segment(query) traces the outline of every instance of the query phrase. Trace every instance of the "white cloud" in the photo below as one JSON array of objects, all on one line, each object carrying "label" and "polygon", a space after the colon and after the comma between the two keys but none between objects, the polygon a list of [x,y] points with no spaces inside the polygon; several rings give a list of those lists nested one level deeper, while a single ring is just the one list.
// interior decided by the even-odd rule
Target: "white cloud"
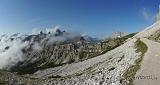
[{"label": "white cloud", "polygon": [[38,51],[43,50],[39,43],[35,43],[32,48],[33,50]]},{"label": "white cloud", "polygon": [[35,29],[32,29],[32,34],[35,35],[39,34],[39,33],[42,31],[37,28],[33,28]]},{"label": "white cloud", "polygon": [[143,8],[141,11],[141,13],[143,17],[145,20],[149,20],[150,19],[149,14],[149,13],[146,8]]},{"label": "white cloud", "polygon": [[[77,33],[70,32],[66,32],[60,31],[59,26],[57,26],[51,29],[47,29],[46,32],[51,32],[51,34],[49,34],[44,37],[40,35],[38,36],[43,38],[42,39],[42,41],[40,38],[40,43],[34,41],[35,37],[33,36],[31,39],[31,41],[23,41],[25,37],[23,37],[19,36],[22,38],[16,37],[12,40],[9,38],[12,36],[8,36],[6,35],[2,37],[1,35],[0,38],[0,69],[8,69],[8,71],[10,67],[15,65],[16,64],[20,61],[24,61],[24,60],[29,57],[26,57],[24,54],[23,49],[28,49],[32,45],[33,52],[34,51],[39,51],[43,50],[43,46],[41,46],[41,43],[45,42],[43,41],[48,41],[44,43],[46,44],[46,45],[55,43],[56,42],[61,42],[74,39],[78,39],[81,38],[81,34]],[[32,32],[32,34],[39,34],[40,30],[36,29],[33,29]],[[55,32],[56,34],[58,29],[62,34],[61,34],[58,36],[55,35]]]},{"label": "white cloud", "polygon": [[28,44],[28,42],[23,42],[20,40],[14,40],[13,42],[9,41],[5,43],[3,42],[4,43],[0,43],[0,45],[9,46],[8,50],[1,51],[0,54],[0,69],[4,68],[9,69],[9,67],[16,64],[17,62],[22,61],[23,61],[23,54],[22,49],[26,47]]}]

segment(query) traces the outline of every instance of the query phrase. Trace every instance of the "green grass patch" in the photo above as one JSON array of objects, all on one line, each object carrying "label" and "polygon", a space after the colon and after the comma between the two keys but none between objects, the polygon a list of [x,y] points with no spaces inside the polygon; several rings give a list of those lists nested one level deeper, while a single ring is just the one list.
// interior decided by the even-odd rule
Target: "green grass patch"
[{"label": "green grass patch", "polygon": [[142,54],[141,53],[142,57],[146,52],[148,48],[146,44],[139,39],[135,42],[136,53],[137,52],[141,52]]},{"label": "green grass patch", "polygon": [[128,82],[124,82],[128,85],[133,85],[133,80],[136,73],[140,68],[141,61],[143,60],[143,57],[146,52],[148,48],[145,43],[143,43],[139,38],[135,43],[136,52],[139,53],[137,52],[141,52],[140,59],[139,57],[136,61],[135,59],[135,63],[134,61],[135,64],[129,67],[123,75],[123,76],[126,81],[130,81]]},{"label": "green grass patch", "polygon": [[137,34],[137,31],[136,33],[132,33],[125,36],[122,38],[130,38]]},{"label": "green grass patch", "polygon": [[0,79],[0,85],[7,85],[7,82],[5,81],[1,81]]}]

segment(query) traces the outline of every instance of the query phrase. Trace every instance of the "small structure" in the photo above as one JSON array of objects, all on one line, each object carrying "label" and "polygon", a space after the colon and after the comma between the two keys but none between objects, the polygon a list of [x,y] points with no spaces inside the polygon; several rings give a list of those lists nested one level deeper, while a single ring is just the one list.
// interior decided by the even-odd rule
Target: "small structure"
[{"label": "small structure", "polygon": [[112,38],[120,38],[124,36],[128,35],[128,33],[122,32],[116,32],[112,33]]}]

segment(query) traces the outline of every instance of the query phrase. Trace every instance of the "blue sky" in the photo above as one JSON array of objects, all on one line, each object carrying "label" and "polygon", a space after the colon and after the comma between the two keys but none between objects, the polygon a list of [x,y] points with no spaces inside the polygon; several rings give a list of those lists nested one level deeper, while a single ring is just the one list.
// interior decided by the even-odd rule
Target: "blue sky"
[{"label": "blue sky", "polygon": [[44,30],[47,28],[52,27],[58,25],[60,25],[62,29],[77,32],[84,33],[93,36],[102,37],[110,35],[111,33],[116,31],[133,32],[139,31],[150,25],[154,22],[154,17],[156,13],[158,10],[158,5],[160,1],[156,0],[0,0],[0,34],[6,34],[20,32],[25,33],[29,33],[34,28],[38,28]]}]

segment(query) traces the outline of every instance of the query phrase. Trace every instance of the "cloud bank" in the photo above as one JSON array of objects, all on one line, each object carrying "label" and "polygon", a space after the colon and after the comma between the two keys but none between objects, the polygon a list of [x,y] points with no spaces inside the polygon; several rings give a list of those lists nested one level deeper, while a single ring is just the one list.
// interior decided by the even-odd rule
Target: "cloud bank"
[{"label": "cloud bank", "polygon": [[68,32],[62,31],[58,28],[61,26],[55,26],[54,28],[46,29],[46,31],[41,33],[41,31],[37,29],[33,29],[32,31],[32,35],[25,35],[15,34],[11,36],[6,35],[2,35],[0,38],[0,69],[7,69],[7,70],[12,66],[13,66],[19,62],[21,61],[25,61],[23,60],[26,59],[26,56],[24,56],[24,52],[23,51],[24,49],[28,49],[30,46],[33,51],[39,51],[43,50],[42,43],[48,45],[55,43],[62,42],[74,39],[80,38],[82,36],[78,33]]},{"label": "cloud bank", "polygon": [[29,43],[27,42],[23,42],[19,39],[18,39],[11,41],[7,36],[7,39],[3,39],[2,37],[0,44],[0,69],[6,68],[4,69],[10,69],[8,68],[16,64],[17,62],[22,61],[23,61],[23,54],[22,49],[26,47]]}]

